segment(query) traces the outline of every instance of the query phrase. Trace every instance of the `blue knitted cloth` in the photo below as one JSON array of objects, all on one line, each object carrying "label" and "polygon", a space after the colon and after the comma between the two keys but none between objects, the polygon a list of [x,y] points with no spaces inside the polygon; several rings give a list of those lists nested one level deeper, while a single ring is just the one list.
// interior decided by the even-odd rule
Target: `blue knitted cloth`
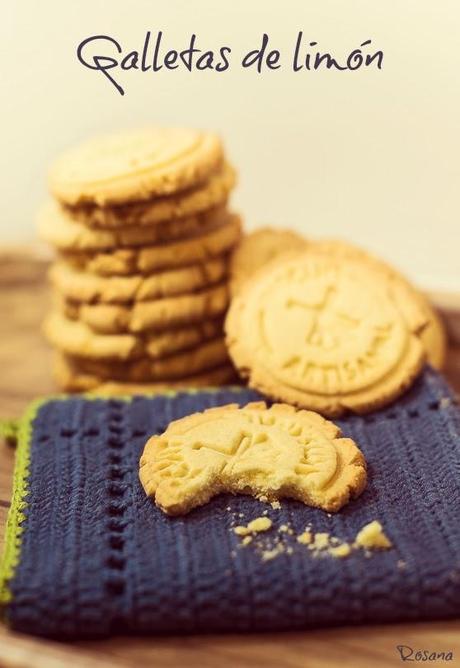
[{"label": "blue knitted cloth", "polygon": [[[15,503],[8,531],[7,557],[10,570],[3,592],[6,619],[14,629],[39,635],[66,638],[102,636],[113,633],[159,633],[296,629],[325,625],[453,617],[460,613],[460,411],[450,390],[438,375],[428,369],[408,394],[395,405],[365,417],[351,416],[339,421],[344,434],[356,440],[369,463],[369,484],[363,495],[334,516],[293,501],[282,501],[280,510],[244,496],[220,496],[184,517],[168,518],[145,496],[138,479],[138,460],[148,437],[165,429],[170,421],[210,406],[236,402],[244,404],[259,397],[255,392],[234,389],[125,400],[53,399],[43,403],[19,430],[18,455],[24,475],[17,473]],[[351,542],[359,529],[373,519],[379,519],[395,548],[366,556],[360,549],[344,559],[316,557],[294,538],[310,523],[315,531],[324,531]],[[243,547],[231,528],[259,516],[266,510],[276,526],[289,523],[295,534],[278,534],[290,549],[266,562],[251,544]]]}]

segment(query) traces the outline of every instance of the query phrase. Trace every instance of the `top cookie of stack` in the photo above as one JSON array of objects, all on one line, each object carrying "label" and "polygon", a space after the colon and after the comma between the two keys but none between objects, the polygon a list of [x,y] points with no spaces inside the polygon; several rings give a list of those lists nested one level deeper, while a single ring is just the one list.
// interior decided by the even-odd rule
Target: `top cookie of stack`
[{"label": "top cookie of stack", "polygon": [[227,356],[222,333],[222,319],[228,304],[228,256],[240,237],[241,219],[227,210],[227,200],[235,184],[235,172],[226,160],[220,138],[213,133],[177,128],[150,128],[99,138],[77,147],[58,159],[50,172],[50,188],[55,199],[45,205],[39,215],[40,236],[57,248],[58,258],[49,272],[56,294],[55,307],[45,323],[46,336],[59,351],[56,367],[57,382],[66,390],[87,390],[109,386],[111,390],[136,390],[174,384],[214,384],[230,380],[232,372]]}]

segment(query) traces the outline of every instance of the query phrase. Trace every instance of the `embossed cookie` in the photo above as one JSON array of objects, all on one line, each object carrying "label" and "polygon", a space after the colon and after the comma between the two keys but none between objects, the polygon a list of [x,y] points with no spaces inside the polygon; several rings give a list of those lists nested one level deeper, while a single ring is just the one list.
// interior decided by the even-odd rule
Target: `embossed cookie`
[{"label": "embossed cookie", "polygon": [[212,209],[187,217],[173,220],[154,226],[128,226],[104,229],[94,228],[79,222],[73,218],[66,209],[55,202],[51,201],[43,206],[38,217],[38,230],[41,238],[60,250],[70,252],[111,250],[119,248],[145,246],[188,238],[205,233],[227,222],[228,214],[224,206]]},{"label": "embossed cookie", "polygon": [[76,358],[75,361],[82,372],[96,376],[102,380],[109,380],[131,382],[153,382],[175,380],[215,368],[229,362],[228,354],[224,341],[221,337],[200,344],[196,347],[185,351],[176,353],[162,359],[153,360],[145,357],[133,360],[121,362]]},{"label": "embossed cookie", "polygon": [[225,282],[195,293],[150,301],[136,302],[131,305],[113,304],[89,304],[57,299],[65,316],[73,320],[79,320],[91,327],[95,332],[110,334],[129,332],[136,333],[148,331],[163,331],[170,328],[187,324],[194,324],[223,315],[229,303],[228,284]]},{"label": "embossed cookie", "polygon": [[236,381],[235,371],[231,365],[227,364],[200,373],[189,375],[176,381],[172,380],[153,382],[147,382],[137,383],[117,381],[105,381],[90,373],[83,372],[75,361],[68,357],[57,353],[54,363],[54,378],[61,389],[66,392],[87,392],[100,396],[114,396],[138,394],[151,394],[184,388],[210,388],[228,384]]},{"label": "embossed cookie", "polygon": [[202,263],[148,275],[118,276],[102,276],[79,270],[64,262],[58,262],[53,265],[49,272],[50,281],[60,294],[66,298],[78,302],[97,303],[95,302],[112,303],[140,302],[191,293],[211,286],[224,280],[227,274],[228,262],[227,258],[220,256]]},{"label": "embossed cookie", "polygon": [[97,206],[90,204],[86,204],[68,207],[68,212],[73,219],[87,225],[105,229],[132,226],[140,227],[160,224],[161,227],[175,229],[175,220],[189,218],[224,204],[236,182],[236,175],[234,170],[228,163],[224,163],[219,168],[212,172],[207,181],[199,186],[168,196],[156,197],[149,200],[109,206]]},{"label": "embossed cookie", "polygon": [[173,515],[186,513],[195,507],[207,503],[213,496],[224,492],[248,494],[271,501],[288,497],[328,511],[336,511],[363,491],[366,484],[366,467],[363,455],[352,440],[341,437],[339,428],[315,413],[296,409],[284,404],[276,404],[269,408],[263,403],[251,403],[240,409],[236,404],[211,409],[191,415],[171,423],[163,434],[151,438],[146,445],[140,461],[140,479],[145,491],[164,512]]},{"label": "embossed cookie", "polygon": [[411,291],[401,282],[383,274],[366,262],[308,251],[282,260],[258,272],[233,300],[227,316],[226,329],[230,355],[242,376],[249,378],[249,384],[273,398],[316,410],[328,416],[340,415],[347,410],[365,412],[389,403],[409,387],[422,367],[426,355],[419,336],[427,321],[426,316]]},{"label": "embossed cookie", "polygon": [[115,249],[109,253],[89,253],[63,252],[62,256],[71,264],[83,270],[105,276],[120,275],[147,274],[206,261],[219,256],[230,251],[237,242],[241,233],[241,222],[239,217],[235,215],[229,215],[228,222],[208,232],[189,239],[139,248],[129,248]]},{"label": "embossed cookie", "polygon": [[95,138],[67,152],[56,161],[50,173],[49,180],[51,191],[62,202],[73,205],[83,202],[92,202],[100,205],[146,199],[155,196],[169,195],[197,185],[207,179],[222,162],[223,151],[220,139],[214,133],[182,128],[161,128],[154,127]]},{"label": "embossed cookie", "polygon": [[231,255],[230,267],[231,285],[231,294],[236,294],[242,285],[259,269],[268,263],[286,252],[302,251],[307,247],[309,242],[302,236],[288,229],[262,227],[244,236]]},{"label": "embossed cookie", "polygon": [[138,335],[130,334],[97,334],[86,324],[77,320],[70,320],[55,310],[46,319],[44,325],[44,333],[49,342],[59,350],[71,356],[99,360],[129,360],[147,357],[156,360],[195,347],[204,342],[217,337],[222,331],[222,320],[206,320],[196,324],[169,330],[162,333]]},{"label": "embossed cookie", "polygon": [[367,261],[387,275],[404,283],[408,290],[412,291],[413,298],[417,301],[427,320],[426,325],[420,333],[420,337],[427,354],[427,361],[436,369],[442,369],[445,361],[447,346],[447,338],[442,321],[426,297],[419,291],[399,272],[390,265],[361,248],[341,240],[329,239],[313,242],[312,248],[337,257],[346,257]]}]

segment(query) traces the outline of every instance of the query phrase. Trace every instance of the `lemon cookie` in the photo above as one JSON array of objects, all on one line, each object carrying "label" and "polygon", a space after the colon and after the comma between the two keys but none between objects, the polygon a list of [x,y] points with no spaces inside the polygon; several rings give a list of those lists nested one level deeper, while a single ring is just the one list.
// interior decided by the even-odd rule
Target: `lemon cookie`
[{"label": "lemon cookie", "polygon": [[133,226],[104,229],[92,228],[73,219],[66,209],[54,201],[50,201],[43,206],[38,215],[38,230],[41,238],[59,250],[71,252],[88,251],[101,251],[127,247],[145,246],[187,238],[207,232],[225,223],[228,218],[228,214],[224,206],[211,209],[201,213],[169,221],[160,225],[147,227]]},{"label": "lemon cookie", "polygon": [[262,227],[244,236],[232,254],[230,264],[231,288],[232,294],[236,294],[241,286],[259,269],[266,264],[286,252],[291,252],[305,249],[308,245],[307,239],[289,229]]},{"label": "lemon cookie", "polygon": [[88,392],[103,396],[116,396],[134,394],[151,394],[184,388],[209,388],[231,383],[236,381],[234,368],[229,363],[210,370],[195,374],[189,375],[176,381],[172,380],[156,382],[150,382],[134,383],[118,381],[105,381],[90,373],[82,372],[75,360],[61,354],[57,354],[54,361],[54,377],[56,382],[64,392]]},{"label": "lemon cookie", "polygon": [[140,479],[145,491],[164,512],[173,515],[189,512],[194,507],[205,504],[214,496],[223,492],[249,494],[271,500],[289,497],[328,511],[336,511],[363,491],[366,483],[366,470],[364,457],[354,442],[341,436],[339,428],[316,413],[296,409],[284,404],[276,404],[269,408],[263,403],[252,403],[240,409],[236,404],[211,409],[191,415],[171,423],[163,434],[151,438],[146,445],[140,461]]},{"label": "lemon cookie", "polygon": [[88,226],[93,226],[99,228],[124,228],[128,226],[149,226],[162,224],[175,230],[175,220],[193,217],[200,213],[225,204],[230,193],[236,182],[235,170],[228,163],[224,163],[210,175],[208,180],[197,188],[193,188],[169,196],[157,197],[145,201],[133,202],[111,206],[99,206],[87,204],[66,208],[72,218]]},{"label": "lemon cookie", "polygon": [[193,292],[211,286],[224,280],[227,274],[228,262],[225,257],[217,257],[202,263],[149,275],[119,276],[102,276],[79,270],[64,262],[58,262],[53,265],[49,272],[50,281],[60,294],[68,299],[80,302],[124,303],[133,301],[140,302]]},{"label": "lemon cookie", "polygon": [[222,162],[223,150],[219,137],[213,133],[183,128],[164,128],[152,127],[92,139],[67,152],[57,160],[50,171],[49,181],[52,194],[63,202],[73,205],[82,202],[92,202],[100,205],[146,199],[155,196],[168,195],[194,186],[206,180]]},{"label": "lemon cookie", "polygon": [[229,252],[238,241],[241,231],[241,222],[239,217],[235,215],[229,215],[226,223],[206,233],[181,241],[137,248],[114,249],[111,253],[88,253],[62,252],[63,257],[71,264],[86,271],[106,276],[117,275],[146,274],[202,262]]},{"label": "lemon cookie", "polygon": [[100,360],[129,360],[147,357],[156,360],[195,347],[204,342],[217,337],[222,331],[222,320],[208,320],[181,328],[173,329],[161,333],[140,335],[128,334],[115,334],[109,335],[96,333],[84,323],[76,320],[69,320],[56,310],[48,316],[44,323],[44,333],[49,342],[59,350],[69,355],[84,358]]},{"label": "lemon cookie", "polygon": [[347,410],[365,412],[385,405],[401,394],[415,379],[422,367],[426,355],[419,336],[426,323],[426,317],[412,293],[403,283],[383,274],[368,263],[309,251],[286,258],[261,270],[243,288],[232,302],[226,321],[227,340],[231,357],[243,377],[248,377],[250,385],[274,398],[319,411],[328,416],[340,415]]},{"label": "lemon cookie", "polygon": [[334,239],[314,241],[312,248],[338,257],[345,257],[364,260],[396,280],[404,282],[407,288],[412,291],[413,298],[418,301],[427,321],[426,325],[420,333],[420,337],[426,351],[428,362],[436,369],[442,369],[446,360],[447,340],[445,329],[439,316],[426,297],[419,291],[399,272],[386,262],[359,247],[345,241]]},{"label": "lemon cookie", "polygon": [[74,358],[78,368],[84,373],[92,374],[102,380],[109,380],[131,382],[146,382],[174,380],[209,370],[229,362],[228,354],[223,338],[219,337],[215,339],[201,343],[196,347],[160,359],[154,360],[145,357],[138,359],[121,362],[92,359]]},{"label": "lemon cookie", "polygon": [[198,292],[180,296],[141,302],[136,302],[131,305],[113,304],[89,304],[66,300],[62,301],[57,297],[61,309],[67,317],[73,320],[79,320],[88,325],[96,332],[110,334],[128,332],[137,333],[151,330],[158,331],[163,331],[172,327],[188,324],[193,324],[222,315],[227,308],[229,300],[228,286],[225,282]]}]

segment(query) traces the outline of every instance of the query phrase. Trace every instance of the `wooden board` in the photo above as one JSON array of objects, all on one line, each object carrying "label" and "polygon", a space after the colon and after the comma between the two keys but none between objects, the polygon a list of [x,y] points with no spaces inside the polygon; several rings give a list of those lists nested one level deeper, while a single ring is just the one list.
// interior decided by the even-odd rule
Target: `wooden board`
[{"label": "wooden board", "polygon": [[[104,641],[61,644],[33,638],[10,632],[0,625],[0,667],[29,668],[63,668],[67,666],[104,667],[127,667],[228,668],[304,668],[330,668],[336,666],[359,668],[398,666],[401,662],[396,646],[403,645],[434,651],[453,651],[455,659],[445,665],[460,666],[460,622],[445,622],[332,629],[292,633],[241,635],[141,638],[115,638]],[[18,417],[32,398],[56,391],[50,375],[51,354],[40,334],[40,322],[49,300],[44,280],[46,265],[26,257],[21,263],[14,257],[2,261],[0,257],[0,413],[2,417]],[[0,550],[3,544],[3,530],[10,498],[14,451],[3,443],[0,447]],[[450,351],[447,374],[451,382],[460,390],[460,347]]]}]

